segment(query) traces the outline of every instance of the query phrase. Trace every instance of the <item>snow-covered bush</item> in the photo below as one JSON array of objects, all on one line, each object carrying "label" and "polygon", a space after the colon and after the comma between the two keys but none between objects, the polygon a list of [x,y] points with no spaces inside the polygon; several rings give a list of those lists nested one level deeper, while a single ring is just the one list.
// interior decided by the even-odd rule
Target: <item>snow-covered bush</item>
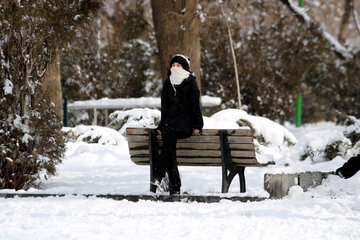
[{"label": "snow-covered bush", "polygon": [[294,145],[297,141],[294,135],[283,126],[268,119],[263,117],[255,116],[251,115],[246,112],[242,110],[234,109],[227,109],[216,113],[209,118],[205,118],[205,124],[204,128],[237,128],[245,126],[249,127],[252,129],[254,136],[260,144],[265,145],[281,146],[284,145]]},{"label": "snow-covered bush", "polygon": [[[344,133],[344,134],[351,142],[352,147],[356,146],[360,144],[360,119],[355,118],[354,116],[350,116],[343,114],[340,117],[338,113],[338,124],[340,124],[346,127]],[[360,149],[360,146],[358,146],[359,147]]]},{"label": "snow-covered bush", "polygon": [[90,13],[98,9],[101,3],[96,0],[81,0],[37,1],[26,0],[22,1],[1,1],[0,6],[0,102],[1,107],[0,114],[0,189],[5,188],[21,189],[27,187],[42,175],[46,178],[56,173],[55,165],[61,162],[65,149],[61,128],[61,124],[55,115],[54,105],[49,101],[49,97],[43,92],[42,85],[49,64],[56,55],[57,49],[73,36],[73,30],[84,22]]},{"label": "snow-covered bush", "polygon": [[[339,113],[337,125],[332,130],[324,129],[323,133],[319,133],[319,135],[317,139],[308,140],[309,144],[303,148],[303,153],[300,157],[300,160],[305,160],[308,158],[315,162],[324,161],[332,161],[335,157],[340,156],[342,157],[348,155],[350,156],[355,155],[360,151],[360,120],[352,116],[348,116],[344,114]],[[328,136],[325,138],[322,136]]]},{"label": "snow-covered bush", "polygon": [[68,142],[74,141],[78,142],[80,141],[90,143],[97,143],[103,145],[119,145],[125,141],[124,137],[117,131],[113,129],[105,127],[95,126],[90,126],[80,125],[73,128],[66,127],[62,128],[65,133]]},{"label": "snow-covered bush", "polygon": [[56,119],[55,115],[54,108],[45,106],[46,101],[43,103],[36,103],[37,107],[34,107],[29,116],[25,117],[16,114],[14,119],[10,116],[4,116],[2,110],[0,114],[0,127],[1,131],[0,144],[0,179],[1,183],[0,188],[12,188],[17,189],[26,188],[43,174],[45,178],[55,174],[55,165],[61,162],[65,148],[62,133],[60,132],[61,126],[60,122]]},{"label": "snow-covered bush", "polygon": [[122,135],[124,133],[127,127],[156,127],[160,123],[161,113],[159,110],[146,108],[145,109],[137,108],[138,109],[134,109],[123,111],[116,111],[109,116],[109,117],[111,121],[109,125],[109,127],[119,131]]},{"label": "snow-covered bush", "polygon": [[340,140],[335,140],[335,141],[323,144],[320,148],[315,148],[311,145],[307,145],[304,149],[302,155],[301,153],[299,161],[305,161],[303,160],[309,159],[314,162],[329,161],[333,160],[335,157],[340,156],[344,156],[349,149],[351,149],[351,146],[345,137],[344,139]]}]

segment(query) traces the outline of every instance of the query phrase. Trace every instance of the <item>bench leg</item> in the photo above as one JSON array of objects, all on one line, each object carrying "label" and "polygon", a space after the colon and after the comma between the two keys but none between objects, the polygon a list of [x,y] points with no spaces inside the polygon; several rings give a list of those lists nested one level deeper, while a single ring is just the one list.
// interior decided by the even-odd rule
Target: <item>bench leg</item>
[{"label": "bench leg", "polygon": [[[223,167],[222,185],[222,193],[227,193],[229,189],[231,183],[234,177],[236,176],[237,172],[238,171],[233,170],[229,170]],[[229,174],[226,173],[229,171]]]},{"label": "bench leg", "polygon": [[240,192],[242,193],[246,192],[245,173],[244,175],[245,171],[245,167],[239,167],[238,170],[239,179],[240,183]]},{"label": "bench leg", "polygon": [[[229,170],[223,167],[222,186],[222,193],[227,193],[229,189],[231,183],[233,179],[236,175],[237,173],[239,176],[240,188],[240,192],[243,193],[247,192],[246,191],[245,172],[245,167],[236,167],[235,169]],[[229,174],[226,173],[229,171]]]},{"label": "bench leg", "polygon": [[232,181],[236,174],[240,175],[239,176],[240,186],[240,192],[243,193],[246,191],[245,177],[244,170],[245,172],[245,167],[241,167],[233,165],[231,158],[231,153],[228,142],[227,136],[227,132],[224,130],[219,130],[220,144],[221,153],[222,165],[222,193],[227,193],[229,189],[229,187]]}]

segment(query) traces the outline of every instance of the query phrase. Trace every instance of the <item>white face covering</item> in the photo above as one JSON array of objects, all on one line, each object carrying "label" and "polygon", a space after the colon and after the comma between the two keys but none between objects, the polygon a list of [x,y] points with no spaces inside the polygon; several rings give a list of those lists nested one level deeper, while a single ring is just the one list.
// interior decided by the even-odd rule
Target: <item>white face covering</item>
[{"label": "white face covering", "polygon": [[175,67],[173,67],[169,70],[171,71],[170,80],[171,84],[174,85],[180,85],[183,81],[185,79],[189,77],[190,74],[191,73],[181,68]]}]

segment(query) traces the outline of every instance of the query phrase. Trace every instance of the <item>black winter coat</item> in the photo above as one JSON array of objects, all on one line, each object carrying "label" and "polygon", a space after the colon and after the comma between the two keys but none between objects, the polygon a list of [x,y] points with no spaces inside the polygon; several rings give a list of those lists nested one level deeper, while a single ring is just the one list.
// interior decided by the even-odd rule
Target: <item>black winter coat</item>
[{"label": "black winter coat", "polygon": [[172,133],[178,138],[185,138],[190,137],[194,129],[202,130],[203,126],[203,121],[200,102],[199,99],[200,93],[195,76],[191,73],[188,78],[184,79],[180,85],[172,85],[169,78],[171,72],[169,71],[162,90],[161,101],[161,121],[158,128],[163,134]]},{"label": "black winter coat", "polygon": [[336,174],[346,179],[351,177],[357,173],[360,169],[360,154],[356,155],[358,156],[352,157],[347,161],[347,162],[343,164],[344,165],[336,170]]}]

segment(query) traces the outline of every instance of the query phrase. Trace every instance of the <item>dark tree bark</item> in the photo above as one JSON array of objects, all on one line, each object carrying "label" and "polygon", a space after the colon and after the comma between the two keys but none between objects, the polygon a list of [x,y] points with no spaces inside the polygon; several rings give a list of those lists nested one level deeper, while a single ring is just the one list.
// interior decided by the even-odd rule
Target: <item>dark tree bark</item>
[{"label": "dark tree bark", "polygon": [[165,80],[167,75],[167,69],[172,56],[179,53],[190,57],[191,61],[191,71],[195,72],[198,84],[200,89],[200,47],[199,24],[199,17],[197,13],[197,9],[198,1],[190,0],[179,0],[175,1],[163,0],[152,0],[151,2],[153,18],[157,42],[160,55],[161,72],[163,80]]}]

